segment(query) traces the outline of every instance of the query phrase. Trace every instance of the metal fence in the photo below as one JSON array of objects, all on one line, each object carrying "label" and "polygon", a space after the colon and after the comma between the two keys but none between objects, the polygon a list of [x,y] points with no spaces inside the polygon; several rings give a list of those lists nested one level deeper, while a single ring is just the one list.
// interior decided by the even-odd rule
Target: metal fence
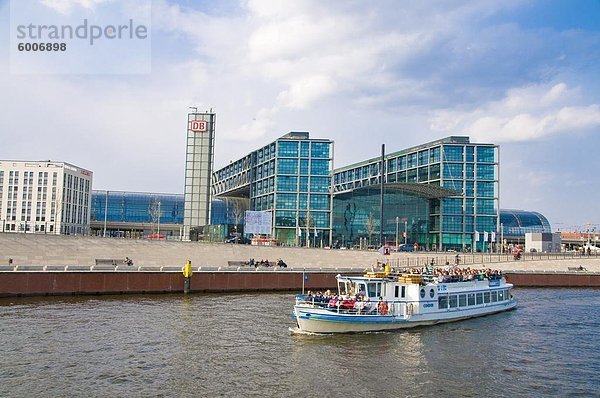
[{"label": "metal fence", "polygon": [[422,255],[413,255],[402,258],[380,258],[379,262],[395,267],[420,267],[428,265],[441,266],[448,264],[462,266],[512,262],[517,263],[525,261],[558,260],[581,259],[596,258],[600,257],[600,252],[593,252],[588,255],[584,255],[574,252],[569,252],[565,253],[521,253],[520,259],[516,260],[514,254],[488,253],[430,253]]}]

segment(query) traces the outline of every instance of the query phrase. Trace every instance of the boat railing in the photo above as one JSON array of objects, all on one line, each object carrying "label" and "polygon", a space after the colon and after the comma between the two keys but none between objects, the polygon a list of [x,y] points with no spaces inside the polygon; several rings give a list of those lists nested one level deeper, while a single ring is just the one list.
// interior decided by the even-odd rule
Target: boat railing
[{"label": "boat railing", "polygon": [[417,300],[375,300],[371,301],[361,300],[354,300],[341,298],[328,298],[315,296],[301,295],[296,295],[296,305],[307,305],[313,308],[319,308],[342,314],[359,315],[376,315],[411,316],[419,311],[419,306],[421,302]]}]

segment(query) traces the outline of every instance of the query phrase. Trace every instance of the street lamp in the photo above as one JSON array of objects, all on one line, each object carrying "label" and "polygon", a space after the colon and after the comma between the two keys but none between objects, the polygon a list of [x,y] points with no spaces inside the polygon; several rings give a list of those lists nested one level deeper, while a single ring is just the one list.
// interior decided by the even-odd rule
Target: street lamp
[{"label": "street lamp", "polygon": [[404,243],[406,246],[407,242],[407,221],[404,221]]},{"label": "street lamp", "polygon": [[395,243],[396,247],[398,247],[398,243],[399,227],[399,218],[400,217],[396,216],[396,236]]}]

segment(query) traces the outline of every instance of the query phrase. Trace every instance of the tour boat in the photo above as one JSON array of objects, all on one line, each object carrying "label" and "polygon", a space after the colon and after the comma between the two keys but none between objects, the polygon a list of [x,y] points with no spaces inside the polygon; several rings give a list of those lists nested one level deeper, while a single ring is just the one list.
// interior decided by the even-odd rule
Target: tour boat
[{"label": "tour boat", "polygon": [[496,313],[516,308],[516,300],[511,293],[513,286],[500,275],[475,275],[472,280],[450,281],[450,277],[438,278],[431,275],[406,273],[393,275],[388,272],[370,272],[362,276],[336,276],[338,283],[338,295],[330,297],[314,296],[310,294],[297,295],[293,313],[299,327],[292,332],[319,333],[343,333],[383,331],[450,322]]}]

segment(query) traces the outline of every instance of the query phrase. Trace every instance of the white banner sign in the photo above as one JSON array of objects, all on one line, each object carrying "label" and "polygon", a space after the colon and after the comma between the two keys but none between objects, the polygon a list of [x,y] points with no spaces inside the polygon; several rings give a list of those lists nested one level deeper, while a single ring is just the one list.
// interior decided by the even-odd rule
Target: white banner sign
[{"label": "white banner sign", "polygon": [[253,233],[251,234],[271,235],[272,213],[268,211],[249,211],[249,210],[245,212],[245,225],[244,232],[247,234]]}]

